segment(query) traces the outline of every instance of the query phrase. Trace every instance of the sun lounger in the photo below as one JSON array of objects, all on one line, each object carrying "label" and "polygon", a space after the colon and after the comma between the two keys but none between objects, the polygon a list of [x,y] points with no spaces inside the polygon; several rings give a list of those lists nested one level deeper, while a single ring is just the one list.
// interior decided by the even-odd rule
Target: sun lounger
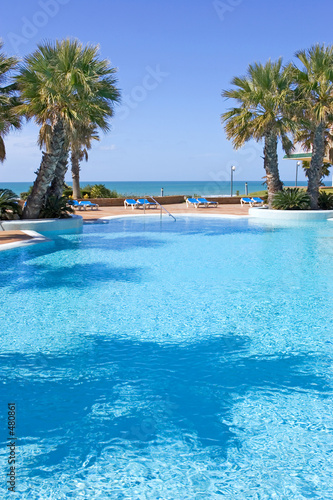
[{"label": "sun lounger", "polygon": [[255,205],[260,205],[258,206],[262,205],[261,206],[264,204],[264,200],[260,199],[262,198],[257,197],[253,197],[252,200],[252,204]]},{"label": "sun lounger", "polygon": [[216,207],[218,206],[218,202],[214,201],[209,201],[205,198],[203,197],[196,199],[198,200],[200,204],[202,204],[207,207],[212,206],[212,207]]},{"label": "sun lounger", "polygon": [[85,201],[81,201],[80,203],[81,207],[83,207],[85,211],[87,209],[85,208],[90,208],[92,210],[98,210],[99,205],[91,202],[92,201],[87,200]]},{"label": "sun lounger", "polygon": [[187,198],[186,200],[186,204],[187,208],[192,205],[196,207],[194,208],[198,208],[198,207],[200,203],[196,198]]},{"label": "sun lounger", "polygon": [[84,210],[84,207],[76,200],[70,200],[66,203],[75,209],[81,210],[83,208]]},{"label": "sun lounger", "polygon": [[155,202],[151,202],[146,199],[139,199],[137,200],[138,206],[145,208],[157,208],[157,204]]},{"label": "sun lounger", "polygon": [[251,198],[247,197],[244,197],[240,199],[242,207],[244,205],[248,205],[252,206],[252,202],[253,203]]},{"label": "sun lounger", "polygon": [[125,210],[127,207],[131,207],[132,209],[137,208],[138,208],[139,205],[137,201],[133,199],[126,199],[124,200],[124,204]]}]

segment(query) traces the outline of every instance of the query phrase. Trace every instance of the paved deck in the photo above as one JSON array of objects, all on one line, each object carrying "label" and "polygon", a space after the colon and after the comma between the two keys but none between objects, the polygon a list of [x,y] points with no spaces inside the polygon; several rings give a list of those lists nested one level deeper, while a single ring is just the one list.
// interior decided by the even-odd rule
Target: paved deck
[{"label": "paved deck", "polygon": [[[176,216],[181,213],[206,215],[205,214],[225,215],[248,216],[248,207],[239,204],[231,205],[220,205],[216,208],[206,208],[202,207],[198,208],[191,207],[187,208],[185,203],[178,204],[166,205],[165,208],[172,214]],[[88,209],[84,211],[75,211],[75,213],[82,216],[84,220],[89,220],[93,221],[106,216],[133,215],[139,214],[144,212],[143,209],[136,209],[126,208],[119,206],[121,207],[101,207],[97,210],[92,210]],[[31,236],[28,235],[21,231],[0,231],[0,245],[3,244],[18,242],[31,239]],[[147,209],[146,213],[159,213],[159,209]]]},{"label": "paved deck", "polygon": [[[225,215],[248,216],[248,207],[239,204],[231,205],[220,205],[216,208],[206,208],[202,207],[198,208],[191,207],[187,208],[185,203],[175,204],[165,205],[165,207],[171,214],[175,215],[182,213],[206,215],[205,214]],[[99,210],[92,210],[88,209],[84,211],[76,211],[75,213],[82,216],[84,220],[96,220],[102,217],[110,216],[129,215],[136,215],[144,212],[144,209],[135,209],[120,207],[99,207]],[[159,213],[159,208],[155,209],[147,209],[146,213]]]},{"label": "paved deck", "polygon": [[16,231],[12,230],[14,231],[0,231],[0,244],[4,244],[17,242],[26,240],[30,240],[32,237],[28,235],[21,231]]}]

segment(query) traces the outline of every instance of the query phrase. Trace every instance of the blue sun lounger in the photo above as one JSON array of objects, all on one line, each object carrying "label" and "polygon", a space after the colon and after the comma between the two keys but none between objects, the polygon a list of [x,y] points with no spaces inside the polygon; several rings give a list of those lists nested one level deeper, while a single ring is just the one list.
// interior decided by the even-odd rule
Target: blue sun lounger
[{"label": "blue sun lounger", "polygon": [[92,210],[98,210],[99,206],[99,205],[88,200],[84,200],[86,201],[82,201],[79,203],[81,207],[83,207],[85,211],[87,209],[85,208],[90,208]]},{"label": "blue sun lounger", "polygon": [[252,199],[248,197],[244,197],[240,199],[242,207],[244,205],[248,205],[252,206],[253,201],[252,200]]},{"label": "blue sun lounger", "polygon": [[68,200],[67,204],[71,206],[75,209],[81,210],[84,207],[76,200]]},{"label": "blue sun lounger", "polygon": [[126,199],[124,200],[124,204],[125,210],[127,207],[131,207],[132,209],[137,208],[138,208],[139,205],[135,199]]},{"label": "blue sun lounger", "polygon": [[209,201],[205,198],[203,197],[196,199],[198,200],[200,204],[202,204],[207,207],[212,206],[212,207],[216,207],[218,206],[218,202],[214,201]]},{"label": "blue sun lounger", "polygon": [[198,208],[198,207],[200,203],[196,198],[187,198],[186,200],[186,204],[187,208],[192,205],[196,207],[194,208]]},{"label": "blue sun lounger", "polygon": [[157,208],[157,204],[155,202],[151,202],[146,199],[139,199],[137,200],[138,206],[145,208]]},{"label": "blue sun lounger", "polygon": [[264,200],[260,199],[262,198],[257,197],[253,197],[252,199],[252,203],[256,205],[262,205],[264,204]]}]

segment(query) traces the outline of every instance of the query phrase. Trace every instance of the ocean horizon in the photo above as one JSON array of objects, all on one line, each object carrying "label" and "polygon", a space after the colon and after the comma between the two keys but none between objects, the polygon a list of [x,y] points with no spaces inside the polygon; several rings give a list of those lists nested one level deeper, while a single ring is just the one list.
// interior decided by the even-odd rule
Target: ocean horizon
[{"label": "ocean horizon", "polygon": [[[163,188],[163,196],[179,195],[194,196],[226,196],[230,195],[231,191],[230,181],[81,181],[81,188],[89,184],[104,184],[108,189],[117,191],[118,193],[127,197],[144,196],[148,195],[155,196],[160,196]],[[31,182],[0,182],[0,189],[10,189],[19,196],[21,192],[26,192],[33,183]],[[246,195],[246,181],[240,181],[238,180],[233,182],[233,195],[239,194]],[[247,187],[248,193],[264,190],[263,180],[257,181],[247,181]],[[295,186],[295,181],[284,181],[284,186]],[[307,186],[307,181],[299,181],[297,186]],[[331,182],[326,182],[325,185],[330,186]],[[66,183],[71,186],[71,182]]]}]

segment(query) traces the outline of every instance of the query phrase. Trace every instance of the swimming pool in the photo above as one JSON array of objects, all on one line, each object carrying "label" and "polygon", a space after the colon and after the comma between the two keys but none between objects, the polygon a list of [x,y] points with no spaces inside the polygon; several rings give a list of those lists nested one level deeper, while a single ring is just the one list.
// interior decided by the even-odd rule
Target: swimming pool
[{"label": "swimming pool", "polygon": [[[16,402],[17,464],[16,484],[20,499],[189,499],[333,499],[333,446],[332,365],[333,223],[329,221],[303,225],[271,225],[250,220],[181,218],[177,221],[148,217],[119,219],[105,224],[87,224],[82,235],[65,236],[53,242],[1,253],[0,362],[1,384],[1,469],[7,473],[7,402]],[[10,497],[3,474],[0,489],[2,497]]]}]

